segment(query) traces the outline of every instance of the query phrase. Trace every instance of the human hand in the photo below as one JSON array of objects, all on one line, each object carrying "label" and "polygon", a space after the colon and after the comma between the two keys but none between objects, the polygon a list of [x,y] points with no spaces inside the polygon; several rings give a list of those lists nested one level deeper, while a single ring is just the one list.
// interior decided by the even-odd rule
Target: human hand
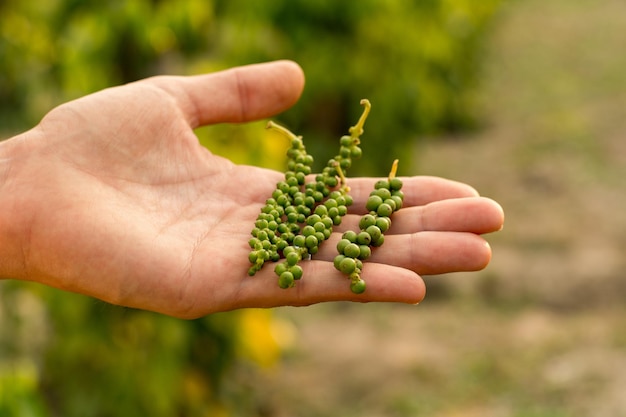
[{"label": "human hand", "polygon": [[[0,277],[29,280],[99,298],[108,302],[188,318],[239,308],[302,305],[334,300],[420,302],[426,291],[419,275],[483,269],[490,260],[491,250],[480,234],[499,230],[504,222],[501,207],[464,184],[433,177],[404,177],[405,204],[395,215],[384,245],[376,249],[361,273],[369,288],[363,295],[352,294],[345,276],[333,268],[334,247],[342,230],[357,228],[359,213],[349,214],[313,260],[303,262],[304,277],[294,289],[278,289],[273,268],[268,265],[253,277],[247,276],[250,231],[262,205],[284,174],[267,169],[236,165],[200,146],[192,128],[223,122],[242,122],[268,117],[287,109],[299,98],[304,81],[300,68],[292,62],[278,61],[192,77],[159,76],[102,91],[65,104],[51,111],[35,129],[0,144],[0,205],[4,211],[0,224]],[[349,180],[355,202],[352,208],[362,207],[376,179],[358,178]]]}]

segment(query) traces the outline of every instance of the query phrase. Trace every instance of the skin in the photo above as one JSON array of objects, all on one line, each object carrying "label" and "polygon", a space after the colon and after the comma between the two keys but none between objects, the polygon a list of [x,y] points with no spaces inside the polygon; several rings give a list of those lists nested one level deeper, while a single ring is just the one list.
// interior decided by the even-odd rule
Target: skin
[{"label": "skin", "polygon": [[[236,165],[200,146],[192,128],[223,122],[237,123],[270,117],[289,108],[298,100],[304,85],[303,71],[293,62],[277,61],[191,77],[159,76],[98,92],[52,109],[35,128],[0,143],[0,278],[27,280],[95,297],[114,304],[154,311],[182,318],[196,318],[210,313],[248,307],[298,306],[337,300],[419,303],[425,296],[425,285],[419,275],[483,269],[491,259],[490,247],[481,235],[501,229],[504,215],[498,203],[482,197],[469,185],[434,177],[404,177],[405,207],[395,215],[384,246],[375,250],[361,275],[368,285],[365,294],[353,295],[344,276],[333,267],[334,246],[343,230],[358,228],[359,211],[349,215],[312,261],[303,262],[304,277],[294,289],[282,290],[277,286],[273,268],[267,266],[253,277],[247,276],[250,231],[262,205],[284,174],[256,167]],[[349,180],[356,207],[363,207],[376,178],[358,178]]]}]

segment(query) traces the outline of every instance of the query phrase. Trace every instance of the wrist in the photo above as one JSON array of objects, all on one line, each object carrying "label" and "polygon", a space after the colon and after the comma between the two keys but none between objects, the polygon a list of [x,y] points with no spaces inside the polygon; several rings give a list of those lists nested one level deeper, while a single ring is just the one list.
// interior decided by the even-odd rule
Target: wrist
[{"label": "wrist", "polygon": [[2,212],[0,219],[0,279],[14,278],[21,279],[26,279],[26,262],[27,224],[28,214],[25,210],[28,205],[27,200],[22,197],[29,191],[24,189],[24,184],[20,183],[21,172],[31,152],[27,149],[31,146],[31,137],[35,135],[35,131],[30,131],[0,142],[0,205]]}]

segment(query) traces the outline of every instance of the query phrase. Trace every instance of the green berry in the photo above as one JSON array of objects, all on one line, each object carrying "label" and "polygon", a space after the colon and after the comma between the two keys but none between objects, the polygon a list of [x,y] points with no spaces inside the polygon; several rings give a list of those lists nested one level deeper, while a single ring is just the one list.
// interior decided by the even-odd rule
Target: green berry
[{"label": "green berry", "polygon": [[370,245],[375,247],[379,247],[383,245],[385,238],[385,237],[382,233],[381,235],[377,240],[373,240]]},{"label": "green berry", "polygon": [[356,269],[356,263],[354,259],[350,257],[346,257],[340,262],[339,266],[339,270],[343,273],[346,274],[350,274],[354,272]]},{"label": "green berry", "polygon": [[354,140],[351,136],[349,136],[345,135],[340,138],[340,145],[343,146],[348,147],[352,145]]},{"label": "green berry", "polygon": [[314,211],[315,215],[322,217],[328,215],[328,208],[324,205],[318,205],[315,209]]},{"label": "green berry", "polygon": [[[295,234],[291,232],[290,232],[282,235],[280,236],[287,242],[292,243],[295,237]],[[283,252],[285,248],[286,250],[286,247],[283,247]],[[289,246],[288,244],[287,248]],[[284,255],[284,252],[283,253]]]},{"label": "green berry", "polygon": [[391,193],[388,189],[382,188],[380,189],[374,190],[371,195],[377,195],[383,199],[384,200],[385,200],[391,197],[392,194]]},{"label": "green berry", "polygon": [[366,203],[366,209],[371,212],[372,211],[377,211],[378,207],[383,203],[383,199],[379,196],[375,195],[371,195],[368,199]]},{"label": "green berry", "polygon": [[346,202],[347,201],[345,196],[341,194],[334,198],[335,204],[336,202],[335,206],[343,206],[347,205]]},{"label": "green berry", "polygon": [[313,214],[309,216],[306,221],[307,225],[312,226],[316,223],[321,221],[321,216],[317,214]]},{"label": "green berry", "polygon": [[360,249],[358,244],[354,243],[351,243],[345,247],[343,253],[346,256],[352,258],[356,258],[358,257],[360,253]]},{"label": "green berry", "polygon": [[324,198],[324,193],[320,191],[315,191],[313,194],[313,198],[314,198],[316,203],[317,203],[321,202]]},{"label": "green berry", "polygon": [[368,227],[372,225],[376,224],[376,216],[375,216],[371,214],[367,214],[363,216],[362,216],[359,222],[359,228],[364,231]]},{"label": "green berry", "polygon": [[291,272],[293,276],[294,280],[299,280],[302,278],[303,274],[303,268],[298,265],[294,265],[289,268],[289,272]]},{"label": "green berry", "polygon": [[280,223],[277,228],[277,232],[281,234],[288,233],[289,231],[289,227],[288,225],[284,223]]},{"label": "green berry", "polygon": [[277,264],[274,269],[274,271],[279,277],[284,271],[285,273],[288,269],[287,265],[283,262]]},{"label": "green berry", "polygon": [[326,228],[325,224],[320,220],[321,221],[316,222],[313,226],[316,232],[323,232]]},{"label": "green berry", "polygon": [[357,234],[357,243],[360,245],[369,245],[372,240],[372,238],[368,232],[364,231],[361,232]]},{"label": "green berry", "polygon": [[[300,192],[296,192],[298,193],[293,194],[293,204],[296,206],[300,206],[304,204],[305,195],[302,193]],[[297,212],[297,209],[293,206],[288,207],[291,208],[292,208],[294,212]]]},{"label": "green berry", "polygon": [[296,177],[295,173],[291,173],[287,179],[286,178],[286,183],[291,187],[296,187],[300,185],[300,184],[297,178]]},{"label": "green berry", "polygon": [[396,201],[390,197],[391,198],[385,199],[383,203],[389,205],[395,213],[396,209],[397,211],[396,206]]},{"label": "green berry", "polygon": [[288,240],[282,239],[276,244],[276,250],[282,252],[290,243]]},{"label": "green berry", "polygon": [[322,217],[322,222],[327,230],[328,230],[332,229],[333,223],[333,222],[332,218],[328,217],[324,217],[323,219]]},{"label": "green berry", "polygon": [[[324,205],[327,209],[329,209],[333,207],[337,207],[338,203],[337,199],[332,197],[333,196],[329,196],[329,200],[328,198],[324,203]],[[328,210],[327,211],[326,213],[328,214]]]},{"label": "green berry", "polygon": [[397,190],[392,192],[392,196],[397,196],[402,199],[404,199],[404,192],[400,190]]},{"label": "green berry", "polygon": [[292,273],[288,271],[285,271],[280,275],[278,280],[278,284],[280,288],[285,289],[292,287],[294,284],[294,277]]},{"label": "green berry", "polygon": [[393,213],[393,209],[389,204],[383,203],[378,206],[378,207],[376,211],[379,216],[384,217],[389,217]]},{"label": "green berry", "polygon": [[334,267],[339,270],[340,270],[340,263],[347,257],[341,253],[334,258]]},{"label": "green berry", "polygon": [[304,247],[305,245],[305,239],[306,239],[304,235],[296,235],[293,240],[293,245],[299,247]]},{"label": "green berry", "polygon": [[294,251],[293,252],[289,252],[286,256],[286,260],[289,266],[293,266],[297,264],[297,263],[300,259],[301,258],[299,253]]},{"label": "green berry", "polygon": [[255,264],[258,258],[258,254],[257,251],[253,251],[249,253],[249,262]]},{"label": "green berry", "polygon": [[371,255],[371,249],[369,245],[359,245],[360,251],[360,253],[357,259],[364,260],[368,259]]},{"label": "green berry", "polygon": [[329,199],[336,200],[341,197],[343,196],[341,191],[337,190],[333,190],[329,195]]},{"label": "green berry", "polygon": [[392,191],[396,191],[401,189],[403,184],[401,180],[397,177],[393,177],[389,182],[389,187]]},{"label": "green berry", "polygon": [[385,179],[381,179],[376,182],[374,186],[375,189],[389,189],[390,186],[390,182],[389,181]]},{"label": "green berry", "polygon": [[353,231],[346,231],[342,236],[343,239],[346,239],[352,243],[355,243],[357,238],[357,233]]},{"label": "green berry", "polygon": [[355,294],[362,294],[366,289],[366,284],[364,280],[360,279],[358,281],[354,282],[351,283],[350,287],[351,291]]},{"label": "green berry", "polygon": [[308,249],[309,248],[317,247],[319,242],[317,237],[313,235],[310,235],[306,237],[305,241],[305,245]]},{"label": "green berry", "polygon": [[350,240],[343,238],[345,239],[341,239],[337,244],[337,250],[340,254],[344,252],[346,246],[353,242],[350,241]]},{"label": "green berry", "polygon": [[391,219],[388,217],[377,217],[376,220],[376,225],[380,230],[383,234],[384,233],[390,228],[391,224]]},{"label": "green berry", "polygon": [[325,179],[325,183],[328,187],[333,188],[337,186],[338,184],[338,179],[335,177],[326,177]]},{"label": "green berry", "polygon": [[369,235],[372,241],[377,241],[382,234],[381,230],[378,226],[374,225],[370,225],[370,226],[366,228],[365,232]]},{"label": "green berry", "polygon": [[289,205],[290,203],[289,198],[287,195],[283,194],[276,199],[278,205],[285,207]]},{"label": "green berry", "polygon": [[402,208],[403,204],[403,199],[400,197],[396,195],[392,195],[391,198],[391,200],[395,202],[395,208],[394,210],[396,211]]}]

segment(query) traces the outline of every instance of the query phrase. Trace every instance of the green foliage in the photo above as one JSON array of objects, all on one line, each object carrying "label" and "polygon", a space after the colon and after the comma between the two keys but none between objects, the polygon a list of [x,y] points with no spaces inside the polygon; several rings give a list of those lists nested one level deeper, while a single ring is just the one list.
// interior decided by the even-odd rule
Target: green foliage
[{"label": "green foliage", "polygon": [[307,77],[307,88],[300,104],[284,116],[289,128],[305,136],[311,154],[331,156],[326,150],[360,112],[358,104],[361,98],[368,98],[374,107],[363,138],[364,158],[355,168],[356,173],[384,175],[394,156],[402,155],[404,166],[412,166],[407,148],[420,134],[469,128],[474,122],[473,93],[479,71],[480,40],[500,0],[481,1],[461,0],[407,2],[395,1],[364,1],[354,2],[286,0],[259,2],[253,7],[243,0],[222,0],[216,2],[216,20],[213,34],[219,55],[230,65],[280,58],[291,58],[301,64]]},{"label": "green foliage", "polygon": [[53,416],[115,416],[138,415],[162,416],[183,415],[215,415],[228,410],[246,413],[250,400],[244,401],[246,383],[232,371],[251,366],[272,366],[279,352],[275,338],[281,335],[269,330],[276,322],[266,311],[254,310],[217,314],[191,321],[184,321],[148,312],[112,306],[81,295],[70,294],[36,285],[11,282],[3,285],[0,297],[0,415],[44,417]]},{"label": "green foliage", "polygon": [[[241,0],[114,0],[109,2],[66,0],[40,2],[0,1],[0,134],[5,135],[30,128],[53,106],[103,88],[162,73],[191,74],[273,59],[290,58],[303,65],[308,83],[301,102],[280,117],[289,128],[305,137],[309,151],[319,161],[326,161],[336,149],[336,141],[359,115],[361,98],[369,98],[373,106],[363,137],[364,158],[353,167],[353,174],[385,175],[393,158],[402,157],[402,167],[411,167],[410,146],[420,134],[468,128],[474,123],[473,92],[479,69],[481,40],[500,0],[427,0],[416,2],[388,1],[280,0],[248,2]],[[150,313],[110,306],[91,299],[25,283],[1,282],[0,293],[0,415],[42,416],[185,415],[229,415],[251,406],[242,393],[246,386],[232,371],[244,363],[271,364],[280,350],[270,331],[274,320],[264,312],[234,312],[186,322]],[[209,148],[236,161],[281,169],[287,143],[263,130],[262,122],[245,125],[197,129],[200,140]]]},{"label": "green foliage", "polygon": [[206,48],[207,39],[204,33],[213,20],[211,4],[201,0],[187,0],[183,2],[139,0],[129,2],[120,0],[106,2],[61,0],[40,3],[6,0],[0,4],[0,101],[1,124],[6,128],[21,129],[36,123],[53,105],[106,87],[139,79],[170,68],[166,63],[171,57],[177,62],[183,62],[195,53]]},{"label": "green foliage", "polygon": [[[406,147],[421,134],[470,128],[475,120],[473,93],[480,67],[480,42],[501,0],[450,0],[413,2],[364,0],[359,2],[284,0],[248,2],[242,0],[126,1],[119,0],[107,2],[58,0],[42,5],[14,0],[0,3],[0,121],[3,131],[23,129],[37,122],[46,111],[56,104],[108,86],[131,81],[158,73],[189,73],[281,58],[297,60],[305,70],[308,85],[301,103],[283,116],[291,129],[305,136],[311,152],[323,161],[331,156],[326,150],[358,114],[360,98],[369,98],[374,107],[364,140],[375,152],[366,152],[355,173],[383,175],[394,156],[403,155],[403,166],[412,166]],[[244,135],[243,143],[251,144],[258,136]],[[254,163],[254,159],[244,158],[243,162]]]}]

